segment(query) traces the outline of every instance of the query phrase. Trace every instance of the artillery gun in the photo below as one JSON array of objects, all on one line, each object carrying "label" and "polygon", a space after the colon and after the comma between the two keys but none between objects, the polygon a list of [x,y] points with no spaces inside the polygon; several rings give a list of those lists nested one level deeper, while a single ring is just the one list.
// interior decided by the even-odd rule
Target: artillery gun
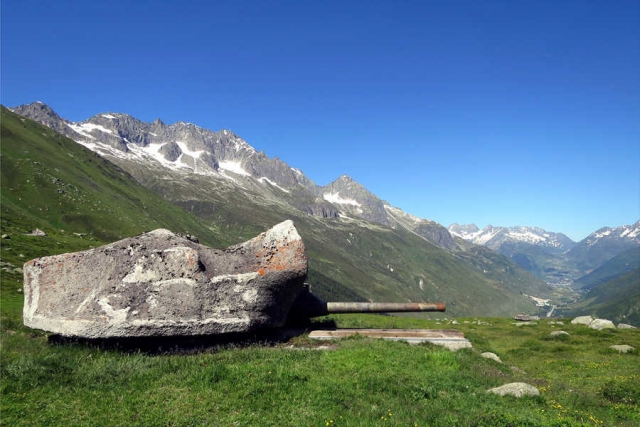
[{"label": "artillery gun", "polygon": [[333,314],[356,313],[378,313],[421,312],[445,312],[446,308],[446,304],[441,302],[435,303],[426,302],[416,303],[399,303],[383,302],[379,303],[369,302],[327,302],[323,301],[311,293],[309,283],[305,283],[302,290],[293,304],[288,316],[288,323],[293,324],[300,324],[312,318]]},{"label": "artillery gun", "polygon": [[305,284],[308,267],[305,247],[292,221],[284,221],[249,241],[221,250],[209,248],[183,236],[161,229],[89,250],[34,259],[24,264],[24,294],[23,321],[26,326],[70,337],[94,339],[149,337],[180,337],[244,333],[276,328],[333,313],[414,312],[445,311],[445,303],[390,303],[324,302],[313,295]]}]

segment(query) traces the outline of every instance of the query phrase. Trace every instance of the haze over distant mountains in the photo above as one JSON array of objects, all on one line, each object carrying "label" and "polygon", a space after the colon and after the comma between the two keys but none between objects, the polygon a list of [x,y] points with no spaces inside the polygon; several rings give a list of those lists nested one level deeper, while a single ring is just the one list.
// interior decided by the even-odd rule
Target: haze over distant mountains
[{"label": "haze over distant mountains", "polygon": [[563,234],[550,232],[536,227],[494,227],[490,225],[481,230],[474,224],[463,225],[453,224],[448,228],[452,234],[474,243],[489,247],[511,258],[522,267],[534,273],[551,284],[563,285],[570,284],[575,280],[617,255],[629,249],[640,246],[640,220],[634,224],[615,228],[605,227],[592,233],[580,242],[575,242]]},{"label": "haze over distant mountains", "polygon": [[[628,249],[640,246],[640,223],[614,228],[602,228],[578,243],[563,234],[532,227],[486,227],[481,231],[474,225],[453,224],[447,228],[433,221],[416,217],[388,204],[345,174],[326,186],[318,186],[300,170],[256,150],[239,136],[227,130],[214,132],[184,121],[169,125],[157,120],[149,124],[123,113],[102,113],[81,122],[71,122],[62,118],[46,104],[36,102],[11,109],[17,114],[38,121],[108,159],[128,172],[140,183],[158,195],[212,224],[222,224],[248,233],[271,225],[284,216],[325,219],[321,226],[314,222],[315,232],[326,226],[334,232],[341,228],[343,236],[339,242],[325,239],[331,232],[320,232],[317,236],[318,254],[328,249],[337,253],[358,246],[358,233],[363,227],[384,235],[384,230],[406,232],[470,265],[475,265],[484,275],[495,274],[495,265],[502,265],[506,273],[510,268],[502,261],[489,261],[493,255],[478,248],[485,247],[501,254],[547,283],[555,285],[568,285]],[[437,283],[423,274],[409,271],[400,281],[415,283],[419,291],[424,291],[427,283]],[[326,265],[328,276],[354,291],[354,284],[342,276],[337,265]],[[406,254],[402,257],[386,257],[393,262],[384,263],[385,274],[396,272],[399,265],[406,262]],[[376,256],[370,245],[374,240],[383,249],[387,244],[376,233],[362,250],[364,255]],[[507,279],[499,275],[489,280],[502,283]],[[372,291],[360,289],[360,295],[369,298]],[[390,256],[395,250],[388,247]]]}]

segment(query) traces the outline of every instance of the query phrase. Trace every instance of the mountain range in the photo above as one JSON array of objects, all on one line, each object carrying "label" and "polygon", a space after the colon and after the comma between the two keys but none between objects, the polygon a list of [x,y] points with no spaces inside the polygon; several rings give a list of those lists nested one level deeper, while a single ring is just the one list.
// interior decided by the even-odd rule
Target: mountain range
[{"label": "mountain range", "polygon": [[629,249],[640,247],[640,220],[634,224],[615,228],[605,227],[592,233],[580,242],[575,242],[562,233],[555,233],[534,227],[494,227],[490,225],[481,230],[474,224],[465,225],[453,224],[447,229],[454,235],[471,242],[489,247],[509,257],[520,266],[530,271],[552,285],[571,285],[581,277],[589,273],[617,255]]},{"label": "mountain range", "polygon": [[[310,282],[319,296],[359,300],[425,300],[448,299],[451,315],[510,314],[514,311],[536,311],[533,302],[526,294],[548,299],[555,291],[544,282],[560,284],[577,279],[628,248],[640,245],[640,222],[624,230],[603,228],[578,244],[562,234],[529,227],[487,227],[483,231],[472,225],[462,226],[454,224],[447,228],[433,221],[416,217],[388,204],[345,174],[326,186],[318,186],[300,170],[256,150],[240,137],[229,130],[211,131],[183,121],[168,125],[159,120],[147,123],[122,113],[102,113],[82,122],[71,122],[62,118],[44,103],[38,102],[10,109],[14,113],[41,123],[101,156],[155,196],[181,208],[205,226],[205,240],[232,244],[251,237],[283,219],[293,218],[307,244],[310,255]],[[91,227],[81,230],[77,223],[60,221],[59,227],[76,228],[81,232],[91,231]],[[5,122],[11,113],[3,109],[3,133]],[[122,233],[101,236],[106,242]],[[5,159],[3,137],[3,189]]]}]

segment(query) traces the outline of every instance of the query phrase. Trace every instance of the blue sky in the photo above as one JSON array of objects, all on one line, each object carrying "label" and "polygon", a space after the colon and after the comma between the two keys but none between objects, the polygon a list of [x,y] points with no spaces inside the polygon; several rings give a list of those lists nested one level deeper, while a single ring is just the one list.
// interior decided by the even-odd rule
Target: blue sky
[{"label": "blue sky", "polygon": [[231,129],[255,147],[300,169],[321,186],[346,173],[381,198],[409,213],[447,225],[455,222],[500,226],[538,226],[580,240],[600,227],[632,224],[640,218],[640,1],[299,1],[65,1],[1,0],[1,103],[10,107],[41,100],[66,118],[77,122],[102,112],[125,112],[148,122],[159,118],[168,123],[188,121],[213,130]]}]

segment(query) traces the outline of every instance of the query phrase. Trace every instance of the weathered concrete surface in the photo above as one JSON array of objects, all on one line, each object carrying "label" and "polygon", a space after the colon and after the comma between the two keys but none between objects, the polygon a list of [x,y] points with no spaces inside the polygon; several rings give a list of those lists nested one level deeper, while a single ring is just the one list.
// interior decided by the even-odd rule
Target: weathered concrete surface
[{"label": "weathered concrete surface", "polygon": [[463,333],[456,330],[407,329],[336,329],[334,330],[314,330],[309,333],[309,338],[317,340],[330,340],[359,335],[372,338],[379,338],[387,340],[400,341],[404,341],[413,344],[417,344],[427,342],[445,347],[450,350],[455,351],[464,348],[472,348],[472,344],[464,337]]},{"label": "weathered concrete surface", "polygon": [[222,250],[213,249],[179,236],[167,230],[160,229],[87,251],[58,255],[31,260],[24,265],[24,286],[25,298],[23,316],[25,326],[68,336],[95,338],[150,336],[178,336],[246,332],[261,328],[282,326],[293,302],[301,290],[307,273],[307,259],[304,245],[292,222],[285,221],[245,243]]}]

